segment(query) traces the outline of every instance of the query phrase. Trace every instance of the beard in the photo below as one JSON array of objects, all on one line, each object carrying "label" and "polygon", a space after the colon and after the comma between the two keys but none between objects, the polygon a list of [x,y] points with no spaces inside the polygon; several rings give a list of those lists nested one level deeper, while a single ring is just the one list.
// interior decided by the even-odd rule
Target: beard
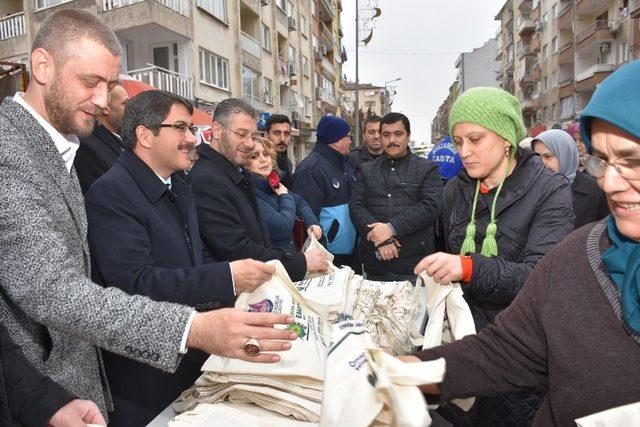
[{"label": "beard", "polygon": [[[70,106],[73,103],[69,99],[67,92],[61,83],[59,77],[52,82],[50,92],[44,94],[44,106],[52,126],[62,134],[74,134],[80,137],[88,136],[93,131],[94,123],[93,118],[82,119],[78,125],[74,120],[77,110]],[[86,111],[95,114],[98,112],[95,107],[91,106]]]}]

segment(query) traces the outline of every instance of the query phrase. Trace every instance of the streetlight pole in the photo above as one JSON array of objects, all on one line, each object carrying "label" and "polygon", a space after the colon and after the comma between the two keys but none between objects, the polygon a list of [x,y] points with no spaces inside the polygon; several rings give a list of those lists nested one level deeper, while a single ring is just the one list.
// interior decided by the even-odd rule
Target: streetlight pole
[{"label": "streetlight pole", "polygon": [[360,111],[359,102],[359,4],[358,0],[355,0],[355,87],[355,124],[354,135],[356,147],[360,145],[360,119],[359,115]]}]

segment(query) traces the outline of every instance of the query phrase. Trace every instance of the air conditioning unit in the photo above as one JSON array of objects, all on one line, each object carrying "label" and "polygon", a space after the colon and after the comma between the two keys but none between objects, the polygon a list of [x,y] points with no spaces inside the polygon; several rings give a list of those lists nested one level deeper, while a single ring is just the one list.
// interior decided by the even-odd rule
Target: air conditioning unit
[{"label": "air conditioning unit", "polygon": [[611,21],[609,24],[609,29],[611,33],[615,33],[621,30],[621,23],[618,21]]},{"label": "air conditioning unit", "polygon": [[297,65],[293,63],[289,63],[288,65],[288,69],[289,75],[296,75],[298,74],[298,70]]},{"label": "air conditioning unit", "polygon": [[328,51],[328,47],[326,45],[322,44],[321,44],[319,48],[320,53],[324,56],[327,55]]},{"label": "air conditioning unit", "polygon": [[300,119],[300,113],[296,111],[292,111],[291,116],[291,120],[294,121],[299,121]]},{"label": "air conditioning unit", "polygon": [[545,24],[544,21],[536,21],[535,26],[535,31],[541,31],[544,27]]},{"label": "air conditioning unit", "polygon": [[288,27],[289,31],[295,31],[297,28],[297,23],[295,18],[293,17],[288,17]]},{"label": "air conditioning unit", "polygon": [[270,3],[270,1],[268,0],[261,0],[260,2],[261,6],[268,6]]},{"label": "air conditioning unit", "polygon": [[315,96],[316,100],[321,100],[322,98],[323,93],[322,88],[318,87],[316,87],[315,90]]}]

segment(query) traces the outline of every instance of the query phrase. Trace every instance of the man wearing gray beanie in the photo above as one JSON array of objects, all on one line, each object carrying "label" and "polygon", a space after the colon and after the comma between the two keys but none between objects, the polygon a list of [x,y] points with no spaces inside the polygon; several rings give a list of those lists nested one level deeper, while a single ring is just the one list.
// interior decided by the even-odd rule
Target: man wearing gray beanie
[{"label": "man wearing gray beanie", "polygon": [[349,123],[341,118],[333,116],[323,116],[318,123],[316,132],[317,142],[313,150],[300,164],[295,172],[293,190],[305,199],[319,220],[327,240],[327,249],[333,254],[336,265],[349,265],[357,271],[358,267],[352,259],[356,240],[356,231],[349,214],[349,204],[352,192],[352,186],[356,183],[355,172],[348,155],[351,138]]}]

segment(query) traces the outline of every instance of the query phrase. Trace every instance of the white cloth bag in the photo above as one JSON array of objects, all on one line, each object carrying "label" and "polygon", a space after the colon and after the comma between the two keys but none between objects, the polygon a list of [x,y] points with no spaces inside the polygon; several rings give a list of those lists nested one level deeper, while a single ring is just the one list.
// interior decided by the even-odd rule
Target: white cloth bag
[{"label": "white cloth bag", "polygon": [[640,424],[640,402],[636,402],[607,410],[577,419],[575,421],[578,427],[608,427],[631,426]]},{"label": "white cloth bag", "polygon": [[438,383],[443,380],[445,369],[444,359],[418,363],[405,363],[387,354],[374,346],[365,328],[351,322],[342,322],[334,326],[333,339],[327,360],[325,384],[320,422],[321,427],[345,426],[354,427],[364,427],[372,424],[413,427],[429,426],[431,422],[424,398],[417,385]]},{"label": "white cloth bag", "polygon": [[[454,283],[447,285],[441,285],[437,283],[424,272],[418,277],[425,287],[427,298],[427,312],[429,317],[424,336],[422,350],[459,340],[468,335],[476,334],[475,324],[469,307],[463,297],[463,292],[459,283]],[[474,397],[464,399],[454,399],[452,402],[467,412],[475,402]]]},{"label": "white cloth bag", "polygon": [[317,277],[334,272],[339,269],[333,263],[334,259],[334,255],[332,254],[321,244],[319,242],[314,235],[310,235],[307,239],[303,245],[303,252],[307,252],[312,250],[319,249],[327,255],[328,263],[329,265],[326,273],[314,272],[308,272],[304,278],[308,279]]}]

